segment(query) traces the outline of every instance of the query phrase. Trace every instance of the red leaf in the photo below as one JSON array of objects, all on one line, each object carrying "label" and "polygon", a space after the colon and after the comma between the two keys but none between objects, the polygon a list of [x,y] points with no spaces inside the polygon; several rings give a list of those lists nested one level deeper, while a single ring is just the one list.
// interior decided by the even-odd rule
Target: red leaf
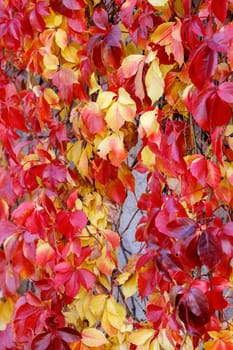
[{"label": "red leaf", "polygon": [[17,226],[12,223],[13,222],[7,221],[1,221],[0,224],[0,245],[2,245],[6,238],[7,238],[13,234],[17,231]]},{"label": "red leaf", "polygon": [[38,335],[33,339],[32,346],[32,350],[35,350],[48,349],[51,342],[52,336],[52,334],[45,332],[47,333],[42,333]]},{"label": "red leaf", "polygon": [[115,180],[110,179],[106,186],[106,189],[108,197],[113,201],[119,205],[122,205],[126,198],[126,192],[125,188],[122,183],[119,179],[113,179]]},{"label": "red leaf", "polygon": [[193,161],[191,162],[190,169],[192,175],[204,186],[206,185],[207,169],[207,162],[205,158],[205,157],[197,155]]},{"label": "red leaf", "polygon": [[197,251],[201,261],[205,265],[209,268],[211,269],[218,263],[221,258],[222,253],[221,251],[221,247],[218,240],[211,231],[207,231],[202,232],[200,236],[198,238],[197,247]]},{"label": "red leaf", "polygon": [[64,328],[59,328],[57,331],[57,335],[66,342],[69,343],[78,342],[81,338],[80,333],[74,329],[69,327],[62,327]]},{"label": "red leaf", "polygon": [[220,182],[221,180],[221,172],[217,164],[213,163],[211,160],[207,160],[207,164],[208,174],[206,178],[206,181],[208,185],[214,188],[216,188]]},{"label": "red leaf", "polygon": [[86,29],[85,11],[85,9],[83,8],[77,11],[76,12],[76,16],[75,14],[74,18],[69,18],[68,16],[67,21],[68,23],[70,28],[74,31],[78,33],[81,33],[85,31]]},{"label": "red leaf", "polygon": [[78,10],[82,8],[83,6],[83,1],[77,0],[63,0],[63,2],[64,6],[71,10]]},{"label": "red leaf", "polygon": [[98,28],[104,30],[102,31],[106,31],[107,30],[109,26],[108,19],[108,15],[106,11],[102,8],[97,8],[94,12],[93,16],[93,20]]},{"label": "red leaf", "polygon": [[190,62],[189,69],[189,75],[194,85],[200,90],[209,83],[211,79],[215,72],[217,65],[217,53],[210,48],[207,44],[208,43],[203,43],[197,48],[192,57]]},{"label": "red leaf", "polygon": [[159,272],[155,270],[153,266],[150,266],[140,273],[139,272],[138,285],[139,294],[142,298],[147,296],[153,293],[161,278]]},{"label": "red leaf", "polygon": [[84,268],[81,268],[77,270],[77,276],[82,286],[88,290],[89,290],[94,286],[96,279],[95,275],[90,271]]},{"label": "red leaf", "polygon": [[197,227],[197,224],[191,219],[187,217],[179,217],[174,220],[168,223],[167,227],[169,231],[169,235],[172,237],[183,240],[184,239],[193,236],[196,231]]},{"label": "red leaf", "polygon": [[227,223],[223,226],[223,230],[224,234],[226,234],[228,236],[233,236],[233,222],[229,222]]},{"label": "red leaf", "polygon": [[228,302],[226,300],[223,296],[221,292],[209,291],[207,295],[208,295],[208,297],[209,303],[214,310],[219,310],[219,311],[224,309],[228,306],[229,306]]},{"label": "red leaf", "polygon": [[47,16],[51,13],[49,11],[47,2],[43,1],[38,1],[35,5],[35,6],[30,13],[29,16],[30,22],[33,29],[34,27],[37,31],[41,32],[44,30],[45,26],[45,22],[43,18],[43,16]]},{"label": "red leaf", "polygon": [[233,83],[231,82],[225,82],[221,84],[217,87],[217,93],[220,98],[224,101],[228,103],[233,103]]},{"label": "red leaf", "polygon": [[5,350],[11,349],[15,349],[16,347],[15,343],[14,342],[14,337],[15,339],[13,332],[13,328],[11,324],[8,324],[5,330],[0,330],[0,341],[2,349],[7,349]]},{"label": "red leaf", "polygon": [[81,232],[83,229],[87,224],[87,218],[85,213],[81,210],[76,210],[70,214],[70,220],[71,224]]},{"label": "red leaf", "polygon": [[28,216],[30,216],[35,208],[33,203],[24,201],[26,202],[23,202],[14,210],[12,214],[12,218],[14,219],[18,226],[19,225],[24,225],[26,220]]},{"label": "red leaf", "polygon": [[200,92],[195,91],[191,98],[191,103],[188,107],[194,118],[201,128],[205,130],[211,131],[215,127],[223,125],[227,125],[231,117],[231,109],[228,103],[224,101],[219,97],[215,88],[213,84],[209,84],[205,89]]},{"label": "red leaf", "polygon": [[80,282],[78,276],[78,272],[76,271],[74,271],[68,279],[68,280],[65,285],[65,290],[67,295],[72,298],[79,292],[80,286]]},{"label": "red leaf", "polygon": [[217,127],[211,135],[212,145],[213,152],[215,155],[220,164],[223,165],[223,158],[222,143],[223,133],[224,129],[221,127]]},{"label": "red leaf", "polygon": [[98,103],[91,102],[88,106],[84,107],[81,113],[81,117],[85,125],[91,134],[95,135],[96,134],[100,133],[106,129],[106,124],[104,119],[105,115],[99,108],[97,104]]},{"label": "red leaf", "polygon": [[46,166],[43,172],[42,179],[44,184],[52,190],[55,190],[57,185],[60,183],[64,183],[66,179],[66,170],[64,166],[63,165],[51,163],[51,164],[46,165]]},{"label": "red leaf", "polygon": [[217,18],[217,19],[223,23],[225,21],[227,12],[227,0],[220,0],[222,1],[216,0],[212,0],[211,4],[211,8],[214,14]]},{"label": "red leaf", "polygon": [[130,28],[133,22],[134,16],[133,18],[133,13],[135,6],[137,2],[137,0],[128,0],[124,1],[121,7],[120,14],[123,24],[128,28]]},{"label": "red leaf", "polygon": [[[209,321],[210,317],[209,305],[208,300],[206,296],[202,291],[192,286],[189,290],[184,293],[178,305],[178,310],[179,316],[186,326],[191,333],[195,332],[195,333]],[[178,296],[179,298],[179,293]]]},{"label": "red leaf", "polygon": [[148,304],[146,311],[147,319],[157,325],[155,326],[158,327],[160,325],[162,317],[164,313],[163,308],[156,305],[150,304],[149,306]]}]

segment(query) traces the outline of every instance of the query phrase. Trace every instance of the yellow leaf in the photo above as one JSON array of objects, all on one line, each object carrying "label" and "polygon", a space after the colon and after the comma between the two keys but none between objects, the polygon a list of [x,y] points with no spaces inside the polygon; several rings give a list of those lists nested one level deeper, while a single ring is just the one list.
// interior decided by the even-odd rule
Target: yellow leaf
[{"label": "yellow leaf", "polygon": [[155,163],[155,154],[150,150],[149,146],[145,146],[142,151],[141,154],[142,161],[145,166],[151,171],[153,171]]},{"label": "yellow leaf", "polygon": [[[149,350],[161,350],[160,344],[159,343],[157,339],[156,339],[150,343]],[[191,347],[190,350],[192,349]]]},{"label": "yellow leaf", "polygon": [[101,319],[104,310],[105,304],[105,300],[106,302],[107,295],[103,294],[98,294],[100,295],[92,296],[90,303],[90,308],[92,312],[96,318],[97,319]]},{"label": "yellow leaf", "polygon": [[133,331],[129,336],[129,342],[133,344],[138,346],[143,345],[154,336],[155,331],[153,329],[149,329],[144,328]]},{"label": "yellow leaf", "polygon": [[83,149],[80,157],[79,162],[77,165],[77,168],[79,172],[82,177],[88,177],[88,168],[89,170],[88,161],[87,152],[86,148],[84,149]]},{"label": "yellow leaf", "polygon": [[124,283],[122,287],[123,293],[126,298],[128,298],[135,294],[137,290],[137,287],[138,275],[135,273]]},{"label": "yellow leaf", "polygon": [[10,298],[5,301],[0,300],[0,331],[2,331],[6,329],[7,325],[10,321],[13,313],[14,308],[14,304],[12,300]]},{"label": "yellow leaf", "polygon": [[160,24],[152,34],[151,37],[151,41],[155,43],[159,43],[161,45],[168,45],[171,43],[171,39],[172,27],[174,23],[175,22],[165,22],[161,24]]},{"label": "yellow leaf", "polygon": [[103,91],[105,92],[100,92],[97,99],[97,104],[99,105],[100,109],[104,110],[108,108],[112,104],[113,100],[113,99],[116,95],[116,94],[110,91]]},{"label": "yellow leaf", "polygon": [[119,274],[117,278],[116,279],[116,280],[119,285],[123,285],[129,278],[131,276],[130,272],[124,272],[120,274]]},{"label": "yellow leaf", "polygon": [[114,260],[113,253],[112,255],[111,251],[107,250],[106,246],[105,246],[102,248],[101,255],[96,261],[96,265],[99,270],[102,274],[108,275],[112,275],[113,270],[116,268],[116,263]]},{"label": "yellow leaf", "polygon": [[125,121],[132,122],[134,119],[136,112],[136,106],[135,101],[131,98],[129,93],[123,88],[120,88],[118,94],[119,94],[118,99],[118,109],[120,114]]},{"label": "yellow leaf", "polygon": [[92,94],[98,91],[99,89],[100,91],[100,87],[95,76],[95,73],[92,73],[90,79],[90,88],[89,93]]},{"label": "yellow leaf", "polygon": [[128,154],[124,147],[123,137],[123,133],[119,132],[118,134],[113,134],[109,136],[102,140],[98,146],[98,153],[101,158],[106,159],[108,154],[110,160],[113,165],[119,167],[122,162],[126,159]]},{"label": "yellow leaf", "polygon": [[221,330],[220,332],[212,331],[208,332],[209,335],[214,339],[221,339],[225,341],[226,342],[233,343],[233,331],[225,330]]},{"label": "yellow leaf", "polygon": [[148,0],[151,5],[155,7],[160,7],[165,6],[168,2],[168,0]]},{"label": "yellow leaf", "polygon": [[97,347],[106,344],[110,343],[109,342],[106,338],[102,332],[94,328],[85,328],[87,329],[83,329],[83,330],[81,333],[82,338],[82,342],[86,345],[90,347]]},{"label": "yellow leaf", "polygon": [[140,118],[140,121],[139,134],[142,138],[146,135],[150,140],[154,142],[159,146],[160,146],[161,138],[160,125],[157,120],[157,111],[155,110],[151,110],[153,111],[148,111],[142,114]]},{"label": "yellow leaf", "polygon": [[56,70],[59,64],[59,62],[58,57],[50,53],[44,55],[43,60],[45,66],[47,70]]},{"label": "yellow leaf", "polygon": [[78,52],[78,48],[74,47],[76,46],[69,45],[64,48],[61,53],[62,57],[68,62],[70,63],[77,64],[79,63]]},{"label": "yellow leaf", "polygon": [[126,312],[125,308],[120,304],[112,297],[111,297],[107,300],[106,307],[108,315],[108,319],[111,325],[115,328],[119,330],[121,330],[121,329],[125,322]]},{"label": "yellow leaf", "polygon": [[175,349],[172,345],[168,339],[168,338],[166,334],[166,329],[162,329],[159,334],[158,339],[159,342],[162,348],[168,350],[175,350]]},{"label": "yellow leaf", "polygon": [[44,97],[45,99],[52,108],[60,109],[59,102],[59,98],[58,96],[53,89],[49,88],[46,88],[44,91]]},{"label": "yellow leaf", "polygon": [[105,117],[106,122],[110,129],[111,128],[113,132],[118,132],[119,130],[123,125],[125,121],[119,110],[117,101],[108,109],[108,110]]},{"label": "yellow leaf", "polygon": [[58,28],[55,34],[55,41],[58,46],[63,50],[65,49],[68,43],[68,40],[66,31],[60,28]]},{"label": "yellow leaf", "polygon": [[73,162],[76,167],[78,163],[81,155],[82,149],[82,143],[81,141],[77,141],[77,142],[73,144],[71,143],[68,144],[67,149],[67,159],[72,162]]},{"label": "yellow leaf", "polygon": [[47,28],[55,28],[60,26],[62,22],[63,17],[61,16],[63,15],[57,14],[50,8],[50,12],[51,12],[49,16],[44,17],[44,18],[46,25]]},{"label": "yellow leaf", "polygon": [[163,95],[164,89],[164,81],[162,77],[162,74],[160,70],[159,65],[157,60],[154,60],[151,64],[146,74],[145,81],[146,89],[147,93],[150,98],[152,102],[152,104],[159,100],[159,98]]}]

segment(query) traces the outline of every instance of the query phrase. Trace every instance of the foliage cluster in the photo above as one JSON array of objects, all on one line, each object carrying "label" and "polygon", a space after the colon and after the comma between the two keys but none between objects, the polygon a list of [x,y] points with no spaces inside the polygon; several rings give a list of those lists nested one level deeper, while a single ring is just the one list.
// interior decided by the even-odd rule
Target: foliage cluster
[{"label": "foliage cluster", "polygon": [[[206,350],[233,350],[233,328],[229,312],[232,288],[233,226],[233,132],[232,117],[233,95],[233,0],[0,0],[0,137],[1,141],[0,176],[0,345],[5,350],[89,350],[180,350],[190,350],[201,346]],[[118,260],[123,238],[119,230],[119,218],[128,190],[135,194],[135,172],[144,173],[147,179],[146,191],[138,199],[138,209],[143,213],[134,236],[140,244],[139,252],[130,256],[126,265],[121,267]],[[145,318],[139,321],[128,303],[137,294],[146,301]],[[136,146],[137,154],[133,162],[130,156]]]}]

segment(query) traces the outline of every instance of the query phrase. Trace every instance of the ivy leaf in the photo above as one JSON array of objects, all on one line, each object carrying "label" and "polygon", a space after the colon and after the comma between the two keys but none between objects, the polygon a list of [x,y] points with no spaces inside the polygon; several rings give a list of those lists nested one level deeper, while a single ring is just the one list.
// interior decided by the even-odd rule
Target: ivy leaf
[{"label": "ivy leaf", "polygon": [[179,217],[174,220],[170,221],[167,225],[167,228],[169,232],[169,235],[172,237],[183,240],[189,238],[190,238],[193,236],[197,229],[197,225],[194,220],[191,219],[187,217],[188,218],[183,217]]},{"label": "ivy leaf", "polygon": [[212,0],[211,3],[211,8],[214,14],[217,18],[217,19],[223,23],[223,21],[224,23],[226,18],[227,12],[227,0],[222,0],[221,3],[217,0]]},{"label": "ivy leaf", "polygon": [[146,74],[145,81],[146,89],[147,93],[151,100],[152,104],[159,100],[159,99],[162,95],[164,91],[164,87],[165,85],[163,77],[157,60],[153,60]]},{"label": "ivy leaf", "polygon": [[228,103],[233,103],[233,83],[231,82],[225,82],[221,84],[217,87],[217,93],[220,98],[224,101]]},{"label": "ivy leaf", "polygon": [[81,339],[82,343],[89,347],[99,347],[105,344],[109,344],[109,342],[102,332],[94,328],[84,328],[81,333]]},{"label": "ivy leaf", "polygon": [[210,231],[206,231],[208,230],[202,232],[198,239],[197,244],[197,251],[203,264],[210,268],[211,269],[220,261],[222,253],[221,250],[217,237]]},{"label": "ivy leaf", "polygon": [[217,52],[213,51],[208,45],[205,41],[204,43],[199,46],[194,52],[191,58],[189,68],[189,75],[194,85],[200,90],[202,90],[210,81],[214,74],[217,67]]}]

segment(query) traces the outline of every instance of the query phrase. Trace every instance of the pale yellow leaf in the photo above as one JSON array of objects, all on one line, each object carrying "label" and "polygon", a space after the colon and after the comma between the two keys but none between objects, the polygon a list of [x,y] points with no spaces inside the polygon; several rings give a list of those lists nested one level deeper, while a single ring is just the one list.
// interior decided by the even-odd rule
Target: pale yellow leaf
[{"label": "pale yellow leaf", "polygon": [[159,98],[163,95],[164,89],[164,82],[161,71],[160,70],[159,65],[157,60],[154,60],[151,64],[146,74],[145,81],[146,89],[147,93],[150,98],[152,102],[152,104],[159,100]]},{"label": "pale yellow leaf", "polygon": [[159,342],[162,348],[162,349],[171,350],[175,350],[174,346],[172,345],[168,339],[167,335],[166,334],[166,329],[162,329],[159,334],[158,339]]},{"label": "pale yellow leaf", "polygon": [[155,7],[159,7],[164,6],[168,4],[168,0],[148,0],[148,1],[151,5]]},{"label": "pale yellow leaf", "polygon": [[123,61],[120,69],[123,74],[123,75],[125,78],[129,78],[137,74],[139,64],[144,60],[145,56],[143,55],[134,54],[126,57]]},{"label": "pale yellow leaf", "polygon": [[90,79],[90,88],[89,93],[92,94],[98,91],[99,89],[100,91],[100,87],[95,76],[95,73],[92,73]]},{"label": "pale yellow leaf", "polygon": [[98,294],[100,295],[92,296],[92,297],[90,301],[90,308],[92,312],[96,318],[97,319],[101,319],[102,314],[104,310],[106,298],[107,298],[107,295],[103,294]]},{"label": "pale yellow leaf", "polygon": [[155,332],[155,330],[147,328],[143,328],[136,330],[132,332],[129,336],[129,342],[135,345],[139,346],[143,345],[154,336]]},{"label": "pale yellow leaf", "polygon": [[62,48],[60,49],[64,50],[68,43],[68,40],[66,31],[64,29],[58,28],[55,34],[55,41],[59,48]]},{"label": "pale yellow leaf", "polygon": [[121,330],[121,329],[125,322],[126,312],[125,308],[120,304],[112,297],[111,297],[107,300],[106,307],[109,323],[115,328],[119,330]]},{"label": "pale yellow leaf", "polygon": [[58,68],[59,62],[58,57],[53,54],[49,53],[44,55],[43,60],[45,66],[47,70],[56,70]]},{"label": "pale yellow leaf", "polygon": [[113,100],[113,99],[116,95],[116,94],[110,91],[103,91],[105,92],[100,92],[97,99],[97,104],[99,105],[100,109],[104,110],[106,109],[112,104]]},{"label": "pale yellow leaf", "polygon": [[110,129],[115,132],[119,131],[119,130],[123,125],[125,121],[123,117],[119,111],[118,104],[116,101],[113,105],[111,105],[106,114],[105,119],[106,122]]},{"label": "pale yellow leaf", "polygon": [[118,94],[118,109],[120,114],[125,121],[132,122],[134,119],[136,112],[136,105],[135,101],[131,98],[130,94],[123,88],[120,88]]},{"label": "pale yellow leaf", "polygon": [[88,346],[91,347],[97,347],[106,344],[110,343],[109,342],[102,332],[94,328],[86,328],[81,332],[82,342],[83,343]]}]

